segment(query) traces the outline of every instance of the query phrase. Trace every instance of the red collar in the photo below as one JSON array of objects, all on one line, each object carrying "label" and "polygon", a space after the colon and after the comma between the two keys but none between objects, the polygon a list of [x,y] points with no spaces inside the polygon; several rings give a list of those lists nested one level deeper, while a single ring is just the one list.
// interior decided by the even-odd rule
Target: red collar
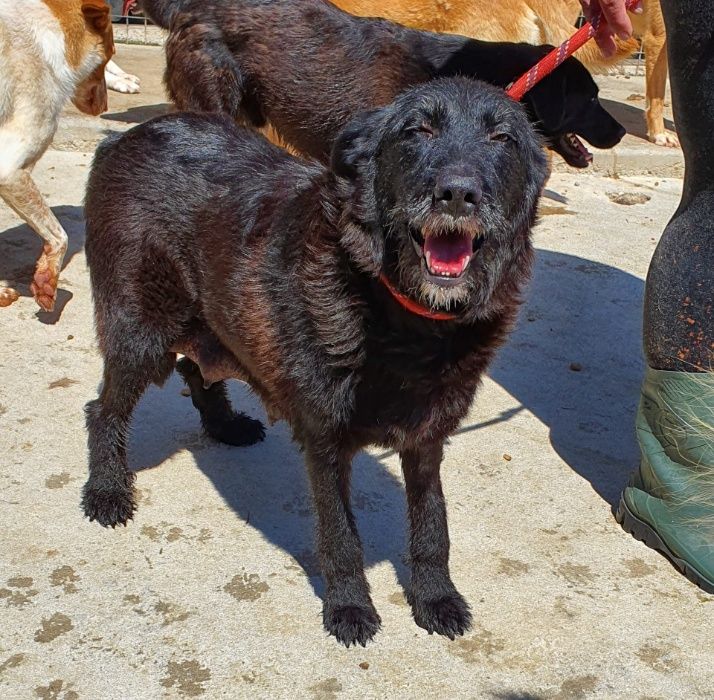
[{"label": "red collar", "polygon": [[439,312],[433,311],[406,296],[398,291],[389,280],[384,273],[380,273],[379,279],[384,285],[396,301],[404,308],[410,312],[425,318],[433,320],[454,320],[457,315],[447,312]]}]

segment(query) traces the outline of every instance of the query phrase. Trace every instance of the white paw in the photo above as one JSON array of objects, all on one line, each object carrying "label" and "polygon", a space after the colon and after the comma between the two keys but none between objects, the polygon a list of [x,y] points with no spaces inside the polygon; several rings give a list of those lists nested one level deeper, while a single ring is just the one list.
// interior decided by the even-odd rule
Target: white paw
[{"label": "white paw", "polygon": [[658,146],[678,148],[680,146],[679,141],[676,135],[672,132],[665,132],[661,133],[655,134],[649,138]]},{"label": "white paw", "polygon": [[111,90],[126,94],[134,94],[140,92],[140,82],[138,78],[129,74],[125,74],[123,75],[107,75],[106,78],[107,87]]}]

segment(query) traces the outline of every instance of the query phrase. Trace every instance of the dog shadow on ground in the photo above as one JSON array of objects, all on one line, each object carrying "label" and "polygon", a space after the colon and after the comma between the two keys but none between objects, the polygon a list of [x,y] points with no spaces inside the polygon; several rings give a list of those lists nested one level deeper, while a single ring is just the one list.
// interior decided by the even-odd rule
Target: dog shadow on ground
[{"label": "dog shadow on ground", "polygon": [[591,485],[604,500],[614,506],[631,472],[638,462],[638,451],[635,438],[634,419],[644,367],[641,334],[644,281],[612,266],[561,253],[538,250],[536,270],[516,329],[490,369],[489,375],[519,403],[549,427],[551,444],[562,459]]},{"label": "dog shadow on ground", "polygon": [[[613,267],[574,256],[541,250],[537,257],[537,268],[518,327],[489,373],[519,404],[483,423],[463,426],[459,433],[473,432],[527,409],[548,426],[554,450],[609,503],[613,504],[636,462],[633,419],[643,368],[640,347],[640,325],[643,281]],[[175,373],[162,389],[152,387],[143,398],[134,415],[128,462],[136,472],[159,466],[181,448],[190,450],[197,465],[236,514],[302,565],[319,596],[323,590],[313,549],[314,520],[302,457],[283,422],[269,428],[264,442],[248,448],[234,448],[217,444],[204,435],[189,398],[182,396],[180,380]],[[381,460],[393,453],[372,455],[361,453],[354,462],[353,504],[363,542],[367,566],[386,560],[392,564],[402,586],[409,580],[404,558],[407,546],[405,497],[402,481],[387,470]],[[230,389],[234,405],[248,414],[266,419],[258,401],[244,385],[232,381]]]},{"label": "dog shadow on ground", "polygon": [[[23,297],[32,297],[30,286],[37,261],[42,253],[43,241],[33,229],[23,223],[0,232],[0,247],[2,251],[0,258],[0,279],[15,289]],[[75,255],[83,249],[85,237],[83,207],[62,205],[51,209],[67,233],[68,239],[68,248],[63,263],[63,269],[67,266]],[[53,313],[42,312],[38,306],[37,317],[40,322],[51,325],[58,321],[65,306],[73,296],[60,274],[56,304]]]},{"label": "dog shadow on ground", "polygon": [[[618,121],[623,125],[627,133],[642,139],[648,141],[647,131],[644,106],[644,99],[642,102],[643,107],[637,107],[631,104],[627,104],[613,100],[605,99],[601,98],[601,101],[606,110]],[[666,130],[675,131],[675,126],[672,120],[665,118],[664,123]]]},{"label": "dog shadow on ground", "polygon": [[112,121],[136,124],[141,123],[153,118],[175,111],[174,105],[168,103],[158,103],[158,104],[130,107],[121,111],[111,112],[107,112],[101,115],[101,119]]}]

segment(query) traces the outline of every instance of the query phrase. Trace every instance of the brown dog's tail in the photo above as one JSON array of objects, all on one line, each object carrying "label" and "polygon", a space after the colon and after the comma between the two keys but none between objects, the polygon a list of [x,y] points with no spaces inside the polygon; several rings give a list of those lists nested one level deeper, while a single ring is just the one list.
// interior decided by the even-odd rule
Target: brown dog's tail
[{"label": "brown dog's tail", "polygon": [[605,57],[594,40],[588,42],[574,54],[591,72],[596,73],[604,72],[608,68],[618,64],[636,52],[639,48],[639,41],[634,38],[623,40],[615,38],[617,49],[614,55],[609,57]]},{"label": "brown dog's tail", "polygon": [[168,29],[176,14],[180,12],[189,0],[139,0],[139,5],[153,23],[164,29]]}]

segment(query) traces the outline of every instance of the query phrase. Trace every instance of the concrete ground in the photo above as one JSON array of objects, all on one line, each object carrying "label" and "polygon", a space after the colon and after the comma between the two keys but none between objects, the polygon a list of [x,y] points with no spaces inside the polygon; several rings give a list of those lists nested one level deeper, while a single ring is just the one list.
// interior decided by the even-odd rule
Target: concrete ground
[{"label": "concrete ground", "polygon": [[[603,172],[557,171],[549,182],[536,235],[537,266],[516,331],[493,367],[467,419],[448,447],[442,476],[449,507],[453,578],[474,609],[474,629],[457,641],[428,635],[413,624],[404,597],[405,503],[396,455],[375,450],[355,460],[354,499],[374,597],[384,628],[369,647],[345,650],[325,635],[320,625],[321,583],[313,551],[313,519],[302,460],[281,423],[269,429],[265,443],[244,450],[222,446],[207,439],[177,377],[147,393],[136,411],[128,454],[141,500],[136,519],[126,528],[106,530],[84,520],[78,506],[87,466],[82,406],[96,395],[102,366],[94,340],[89,284],[83,251],[82,196],[93,148],[102,131],[122,129],[165,110],[159,48],[120,46],[119,64],[142,77],[145,92],[138,96],[110,95],[110,113],[95,121],[68,110],[55,144],[35,169],[36,179],[71,237],[56,314],[39,315],[27,287],[41,243],[6,207],[0,207],[0,280],[10,280],[24,296],[0,315],[0,577],[0,698],[50,700],[187,698],[404,698],[441,697],[515,699],[624,698],[711,698],[714,685],[711,636],[714,604],[661,557],[622,532],[611,512],[638,457],[633,420],[643,366],[639,344],[643,280],[660,232],[677,205],[682,180],[661,176],[654,147],[631,135],[623,146],[639,152],[640,174],[607,177]],[[232,384],[233,401],[256,416],[264,413],[241,384]],[[604,78],[605,90],[616,94],[625,78]],[[623,91],[642,94],[643,78],[631,78]],[[639,112],[644,103],[624,100],[617,109]]]}]

